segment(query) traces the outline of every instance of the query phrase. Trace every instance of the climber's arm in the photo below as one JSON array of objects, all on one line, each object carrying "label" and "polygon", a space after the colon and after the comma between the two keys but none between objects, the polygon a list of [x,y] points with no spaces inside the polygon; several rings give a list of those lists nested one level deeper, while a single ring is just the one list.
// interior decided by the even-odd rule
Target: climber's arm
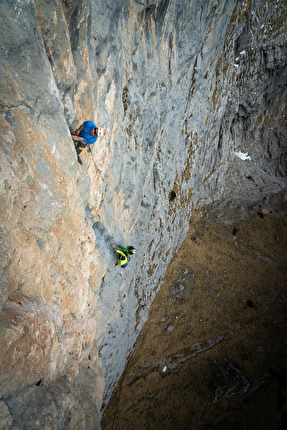
[{"label": "climber's arm", "polygon": [[83,124],[72,134],[78,136],[79,136],[80,133],[83,129]]},{"label": "climber's arm", "polygon": [[83,143],[85,143],[83,137],[81,137],[77,135],[73,135],[75,134],[71,135],[73,141],[79,141]]}]

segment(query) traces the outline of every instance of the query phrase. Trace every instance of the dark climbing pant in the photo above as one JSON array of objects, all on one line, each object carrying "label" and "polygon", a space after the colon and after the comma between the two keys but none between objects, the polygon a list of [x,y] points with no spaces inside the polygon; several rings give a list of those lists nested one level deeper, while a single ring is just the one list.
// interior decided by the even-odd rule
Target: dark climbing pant
[{"label": "dark climbing pant", "polygon": [[79,155],[81,154],[83,149],[86,148],[87,145],[82,143],[83,142],[75,141],[74,144],[75,144],[75,148],[78,156]]}]

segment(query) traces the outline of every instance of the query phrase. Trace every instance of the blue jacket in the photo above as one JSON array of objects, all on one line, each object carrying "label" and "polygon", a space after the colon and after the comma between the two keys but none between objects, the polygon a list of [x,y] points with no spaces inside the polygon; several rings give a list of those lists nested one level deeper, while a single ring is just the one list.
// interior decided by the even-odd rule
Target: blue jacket
[{"label": "blue jacket", "polygon": [[96,128],[96,125],[91,121],[85,121],[83,124],[83,129],[78,136],[83,137],[84,142],[88,144],[93,144],[96,142],[97,138],[97,136],[92,136],[90,133],[91,130]]}]

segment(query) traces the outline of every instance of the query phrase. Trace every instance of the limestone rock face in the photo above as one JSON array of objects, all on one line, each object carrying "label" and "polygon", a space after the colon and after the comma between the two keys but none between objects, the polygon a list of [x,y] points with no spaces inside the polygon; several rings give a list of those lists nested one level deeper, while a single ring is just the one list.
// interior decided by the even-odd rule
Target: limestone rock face
[{"label": "limestone rock face", "polygon": [[[193,209],[209,203],[212,208],[212,216],[227,221],[249,217],[256,210],[279,212],[286,203],[286,87],[287,79],[286,36],[286,2],[252,0],[248,2],[229,1],[135,0],[71,0],[67,1],[53,0],[5,0],[0,4],[1,34],[0,104],[1,114],[1,247],[1,384],[1,412],[7,428],[100,428],[99,417],[105,385],[104,408],[124,367],[127,355],[148,315],[148,310],[168,265],[185,236]],[[84,151],[79,165],[70,134],[86,119],[106,129],[106,137],[98,139],[90,154]],[[115,258],[107,245],[107,236],[112,237],[116,244],[136,246],[137,251],[125,271],[113,265]]]}]

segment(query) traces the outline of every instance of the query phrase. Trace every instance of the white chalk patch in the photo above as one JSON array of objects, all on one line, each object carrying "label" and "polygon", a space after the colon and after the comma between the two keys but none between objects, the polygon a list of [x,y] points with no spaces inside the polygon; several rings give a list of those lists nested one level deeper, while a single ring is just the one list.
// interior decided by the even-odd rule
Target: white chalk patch
[{"label": "white chalk patch", "polygon": [[240,152],[234,152],[234,156],[235,155],[241,159],[244,160],[251,160],[251,157],[247,155],[249,154],[247,153],[243,153],[239,151]]},{"label": "white chalk patch", "polygon": [[167,368],[167,366],[164,366],[163,371],[164,372],[166,372]]},{"label": "white chalk patch", "polygon": [[51,79],[48,85],[51,91],[55,94],[57,98],[61,98],[60,97],[59,91],[57,85],[53,76],[51,76]]},{"label": "white chalk patch", "polygon": [[52,154],[54,154],[56,150],[56,146],[54,143],[52,150]]}]

